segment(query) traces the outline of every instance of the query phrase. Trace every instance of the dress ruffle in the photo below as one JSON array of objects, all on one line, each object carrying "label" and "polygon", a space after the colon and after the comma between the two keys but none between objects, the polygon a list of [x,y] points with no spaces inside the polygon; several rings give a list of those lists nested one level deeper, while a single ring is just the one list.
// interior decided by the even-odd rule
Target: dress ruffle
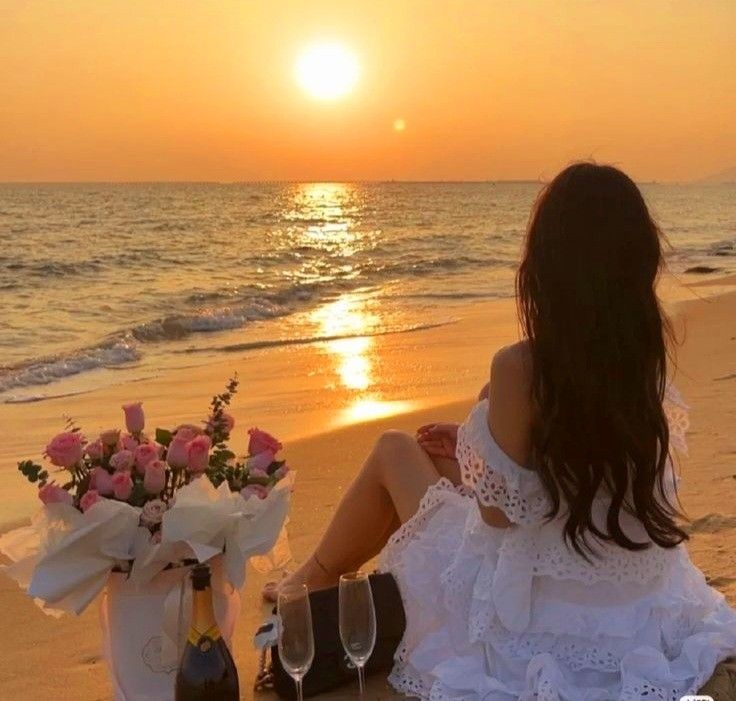
[{"label": "dress ruffle", "polygon": [[[427,701],[637,701],[679,701],[684,694],[694,694],[712,674],[718,662],[736,652],[736,614],[693,565],[684,548],[664,549],[653,546],[637,553],[604,543],[592,564],[587,562],[564,544],[560,521],[535,520],[536,475],[514,464],[493,441],[486,423],[487,402],[478,405],[460,432],[459,441],[468,445],[468,455],[458,454],[465,475],[467,457],[472,454],[503,482],[506,493],[495,502],[518,524],[502,530],[483,523],[476,501],[482,478],[465,480],[465,485],[457,488],[444,478],[428,490],[416,515],[394,534],[381,556],[381,567],[396,576],[406,610],[407,628],[389,680],[397,690]],[[516,492],[527,508],[507,496]]]},{"label": "dress ruffle", "polygon": [[[736,651],[736,615],[690,562],[684,550],[677,552],[668,578],[659,578],[651,591],[639,584],[643,594],[634,601],[594,606],[559,600],[557,587],[571,584],[533,575],[525,587],[522,573],[509,572],[508,580],[516,583],[516,590],[532,592],[528,626],[523,632],[516,631],[513,616],[504,616],[509,599],[494,590],[498,564],[497,552],[506,535],[503,529],[494,529],[481,522],[474,499],[444,480],[429,489],[416,516],[396,533],[382,555],[381,567],[396,576],[406,609],[407,629],[389,680],[398,691],[431,701],[640,701],[644,698],[678,701],[682,695],[696,692],[712,674],[716,664]],[[622,585],[602,582],[593,586],[618,587]]]},{"label": "dress ruffle", "polygon": [[486,506],[494,506],[503,510],[512,522],[527,525],[537,524],[544,521],[551,509],[551,502],[537,474],[533,471],[519,466],[506,455],[497,444],[490,432],[487,421],[489,403],[487,399],[477,404],[459,430],[456,453],[459,462],[463,484],[472,489],[480,502]]}]

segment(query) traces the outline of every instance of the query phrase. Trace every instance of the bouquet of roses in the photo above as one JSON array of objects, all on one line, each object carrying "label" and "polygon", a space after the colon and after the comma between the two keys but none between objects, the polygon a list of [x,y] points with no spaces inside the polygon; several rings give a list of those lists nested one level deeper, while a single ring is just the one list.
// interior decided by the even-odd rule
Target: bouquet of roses
[{"label": "bouquet of roses", "polygon": [[[239,460],[227,445],[236,422],[227,410],[239,384],[235,376],[223,392],[213,397],[209,416],[201,425],[182,424],[172,430],[157,428],[152,436],[145,433],[145,419],[142,403],[123,405],[126,430],[112,429],[104,431],[92,441],[87,441],[79,428],[70,421],[65,431],[53,437],[46,447],[45,456],[56,469],[54,473],[31,460],[20,461],[18,468],[30,482],[39,484],[39,499],[45,504],[62,503],[72,505],[83,513],[102,500],[113,499],[141,509],[140,524],[155,534],[159,531],[163,515],[174,502],[179,489],[202,477],[207,477],[215,488],[226,482],[231,492],[239,492],[244,499],[265,499],[276,484],[287,475],[288,466],[276,456],[283,446],[275,437],[255,427],[249,430],[248,456]],[[62,474],[60,485],[54,478]]]},{"label": "bouquet of roses", "polygon": [[81,612],[104,587],[111,573],[123,571],[135,587],[146,588],[162,571],[218,558],[226,581],[237,591],[244,585],[246,563],[257,555],[254,564],[261,567],[282,565],[290,556],[284,530],[294,476],[277,456],[283,445],[274,437],[254,427],[249,430],[248,454],[239,458],[228,445],[235,423],[228,409],[239,384],[234,376],[223,392],[212,398],[208,417],[199,426],[187,424],[148,433],[141,403],[124,405],[125,431],[111,428],[89,442],[73,421],[47,444],[45,454],[52,468],[25,459],[18,468],[29,481],[38,485],[42,508],[29,525],[0,536],[0,549],[12,562],[4,569],[47,610]]}]

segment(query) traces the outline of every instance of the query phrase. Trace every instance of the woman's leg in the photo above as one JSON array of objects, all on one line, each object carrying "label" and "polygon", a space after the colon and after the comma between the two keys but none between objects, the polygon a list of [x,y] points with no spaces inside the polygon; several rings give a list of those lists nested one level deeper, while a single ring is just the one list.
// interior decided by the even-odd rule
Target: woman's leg
[{"label": "woman's leg", "polygon": [[378,553],[395,530],[415,513],[428,487],[436,483],[440,476],[434,464],[411,435],[389,430],[380,437],[356,478],[347,490],[314,553],[288,580],[306,583],[315,588],[333,585],[342,573],[355,570]]}]

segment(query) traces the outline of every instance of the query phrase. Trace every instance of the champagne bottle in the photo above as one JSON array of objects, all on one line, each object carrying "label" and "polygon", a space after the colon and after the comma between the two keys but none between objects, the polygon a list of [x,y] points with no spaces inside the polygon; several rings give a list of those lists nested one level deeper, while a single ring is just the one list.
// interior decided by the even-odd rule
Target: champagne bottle
[{"label": "champagne bottle", "polygon": [[237,671],[232,657],[222,637],[214,615],[210,582],[210,568],[205,563],[194,567],[191,575],[193,590],[193,607],[191,624],[176,678],[175,701],[239,701],[239,685]]}]

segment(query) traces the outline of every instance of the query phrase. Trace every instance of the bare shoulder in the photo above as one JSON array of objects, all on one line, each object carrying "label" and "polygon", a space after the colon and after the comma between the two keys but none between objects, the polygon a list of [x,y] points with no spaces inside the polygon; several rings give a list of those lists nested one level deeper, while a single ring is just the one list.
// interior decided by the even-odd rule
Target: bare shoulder
[{"label": "bare shoulder", "polygon": [[531,385],[532,371],[532,362],[531,353],[527,341],[520,341],[514,344],[503,347],[494,355],[491,366],[491,386],[495,382],[500,386],[528,390]]},{"label": "bare shoulder", "polygon": [[532,411],[531,390],[532,368],[531,354],[527,343],[523,341],[503,348],[497,352],[492,361],[489,394],[489,411],[488,422],[491,433],[500,448],[518,464],[527,465],[529,456]]}]

